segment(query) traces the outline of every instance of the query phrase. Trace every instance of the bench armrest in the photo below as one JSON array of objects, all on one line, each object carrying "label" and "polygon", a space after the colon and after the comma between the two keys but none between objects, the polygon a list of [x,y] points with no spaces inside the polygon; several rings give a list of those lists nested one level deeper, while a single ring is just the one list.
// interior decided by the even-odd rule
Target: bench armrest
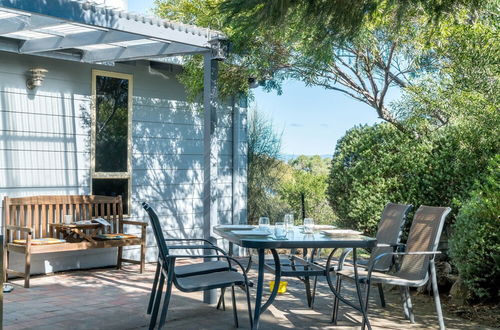
[{"label": "bench armrest", "polygon": [[133,225],[141,226],[143,227],[147,227],[148,225],[148,223],[146,222],[138,221],[126,220],[122,220],[122,224]]},{"label": "bench armrest", "polygon": [[31,234],[32,230],[31,228],[27,227],[16,226],[10,225],[6,225],[5,228],[7,230],[11,230],[25,232],[29,234]]}]

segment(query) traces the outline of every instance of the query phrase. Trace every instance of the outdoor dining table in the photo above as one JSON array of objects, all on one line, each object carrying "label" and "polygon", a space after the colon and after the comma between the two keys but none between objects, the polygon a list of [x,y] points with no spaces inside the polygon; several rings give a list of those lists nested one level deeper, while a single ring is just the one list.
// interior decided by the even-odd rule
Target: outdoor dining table
[{"label": "outdoor dining table", "polygon": [[[356,279],[356,288],[359,307],[338,294],[329,277],[329,262],[322,275],[326,276],[331,290],[341,301],[359,311],[363,316],[364,323],[370,329],[370,324],[367,316],[362,298],[360,285],[357,279],[358,274],[357,269],[357,256],[356,249],[361,248],[373,248],[376,244],[376,239],[360,235],[347,235],[329,236],[316,232],[312,234],[305,234],[299,227],[294,227],[293,231],[288,232],[286,239],[277,239],[272,235],[265,237],[257,237],[249,235],[240,235],[232,232],[230,226],[215,226],[213,231],[229,242],[229,250],[233,251],[233,244],[246,248],[256,249],[258,253],[258,270],[253,328],[258,330],[260,317],[273,302],[277,294],[280,282],[281,272],[280,260],[277,249],[328,249],[353,248],[352,259],[352,263]],[[267,301],[262,305],[262,301],[264,278],[265,249],[270,250],[274,259],[275,275],[275,283],[272,291]]]}]

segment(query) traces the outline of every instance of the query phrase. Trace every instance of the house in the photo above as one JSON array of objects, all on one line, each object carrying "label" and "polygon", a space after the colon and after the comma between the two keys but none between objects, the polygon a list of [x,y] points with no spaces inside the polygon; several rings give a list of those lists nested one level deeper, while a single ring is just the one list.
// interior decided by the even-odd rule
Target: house
[{"label": "house", "polygon": [[[212,238],[211,226],[218,223],[238,223],[246,221],[246,110],[244,100],[232,102],[217,102],[216,78],[218,61],[224,57],[224,36],[216,31],[138,15],[86,1],[0,0],[0,198],[36,195],[87,194],[123,195],[125,212],[131,219],[148,221],[139,202],[147,201],[157,208],[167,234],[172,237],[197,237]],[[116,251],[111,248],[33,256],[32,274],[111,265],[115,264]],[[205,59],[204,104],[187,103],[185,89],[176,76],[183,70],[178,57],[200,53]],[[150,235],[147,254],[149,260],[155,260],[154,238]],[[138,250],[128,249],[124,254],[135,255]],[[16,269],[16,260],[9,267]]]}]

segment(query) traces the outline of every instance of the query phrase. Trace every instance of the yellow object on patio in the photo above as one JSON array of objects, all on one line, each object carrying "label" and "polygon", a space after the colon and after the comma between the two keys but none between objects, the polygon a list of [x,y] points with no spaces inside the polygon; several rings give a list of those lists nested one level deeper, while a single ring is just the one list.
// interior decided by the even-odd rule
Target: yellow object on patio
[{"label": "yellow object on patio", "polygon": [[[278,293],[281,294],[286,293],[287,287],[287,282],[285,281],[280,281],[278,289]],[[269,285],[270,289],[271,293],[272,292],[275,284],[275,281],[270,281]]]}]

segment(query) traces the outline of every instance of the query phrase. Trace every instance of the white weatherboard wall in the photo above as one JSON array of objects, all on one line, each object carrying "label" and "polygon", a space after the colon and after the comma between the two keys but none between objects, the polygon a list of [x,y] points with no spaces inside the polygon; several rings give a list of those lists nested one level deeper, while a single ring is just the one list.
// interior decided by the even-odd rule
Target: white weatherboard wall
[{"label": "white weatherboard wall", "polygon": [[[174,237],[202,237],[203,209],[203,115],[201,110],[187,103],[184,89],[174,76],[181,69],[175,66],[163,76],[150,74],[147,62],[109,66],[92,65],[0,52],[0,198],[37,195],[90,194],[90,144],[91,70],[95,69],[132,74],[134,82],[133,105],[131,219],[148,221],[140,203],[145,200],[155,207],[158,212],[167,236]],[[219,142],[217,187],[218,197],[219,223],[231,223],[233,218],[246,220],[246,112],[240,108],[227,105],[218,110],[216,130]],[[95,250],[36,255],[32,257],[32,274],[70,269],[106,266],[116,264],[116,249]],[[235,193],[238,203],[233,203],[232,169],[233,132],[231,126],[232,110],[241,112],[241,121],[237,123],[239,138],[237,149],[240,153]],[[41,87],[33,92],[25,87],[28,70],[34,66],[47,68],[48,72]],[[152,233],[149,227],[147,259],[152,262],[157,256]],[[131,247],[125,253],[125,257],[138,258],[138,248]],[[11,262],[14,270],[24,265],[20,257]],[[3,209],[0,208],[3,223]],[[129,232],[137,228],[129,227]]]}]

